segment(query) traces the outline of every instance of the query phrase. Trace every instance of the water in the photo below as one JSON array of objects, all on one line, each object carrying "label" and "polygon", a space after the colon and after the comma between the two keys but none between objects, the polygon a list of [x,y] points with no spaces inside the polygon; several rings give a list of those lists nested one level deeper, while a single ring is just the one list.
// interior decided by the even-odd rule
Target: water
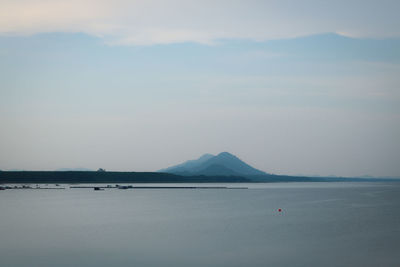
[{"label": "water", "polygon": [[107,189],[103,191],[95,191],[91,189],[70,189],[65,184],[66,190],[0,190],[0,266],[25,266],[29,267],[74,266],[228,266],[400,266],[400,187],[399,183],[279,183],[275,184],[235,184],[222,186],[249,186],[249,189],[208,189],[200,190],[178,189],[152,189],[130,190]]}]

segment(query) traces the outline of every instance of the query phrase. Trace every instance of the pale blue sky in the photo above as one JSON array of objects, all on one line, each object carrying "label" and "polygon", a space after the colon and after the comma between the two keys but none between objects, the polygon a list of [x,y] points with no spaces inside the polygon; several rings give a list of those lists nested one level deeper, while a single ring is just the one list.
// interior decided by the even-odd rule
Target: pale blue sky
[{"label": "pale blue sky", "polygon": [[[92,1],[74,2],[53,1],[59,4],[41,1],[1,1],[1,5],[15,14],[0,18],[0,170],[15,169],[49,170],[66,167],[106,168],[110,170],[153,171],[207,153],[229,151],[254,166],[267,172],[283,174],[400,176],[400,46],[399,21],[395,15],[396,1],[334,1],[322,3],[318,1],[305,1],[301,7],[294,1],[240,1],[211,3],[169,1],[168,8],[160,6],[158,1],[125,3],[101,1],[94,9]],[[62,10],[71,16],[57,16]],[[144,14],[155,17],[151,21]],[[272,14],[267,19],[263,14]]]}]

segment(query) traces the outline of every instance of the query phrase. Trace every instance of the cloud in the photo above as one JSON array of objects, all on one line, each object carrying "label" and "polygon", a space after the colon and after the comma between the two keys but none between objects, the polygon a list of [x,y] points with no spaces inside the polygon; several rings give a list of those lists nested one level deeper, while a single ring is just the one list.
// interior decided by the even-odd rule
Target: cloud
[{"label": "cloud", "polygon": [[0,34],[17,35],[28,35],[49,32],[82,32],[93,35],[103,37],[107,43],[125,45],[139,45],[162,44],[185,42],[193,42],[211,44],[221,39],[241,39],[264,40],[295,37],[326,32],[343,32],[347,35],[361,37],[400,37],[400,23],[396,15],[400,5],[397,1],[366,1],[356,0],[320,1],[316,0],[294,1],[269,1],[249,0],[245,1],[225,0],[216,1],[204,0],[200,1],[182,0],[114,0],[110,1],[102,0],[0,0]]}]

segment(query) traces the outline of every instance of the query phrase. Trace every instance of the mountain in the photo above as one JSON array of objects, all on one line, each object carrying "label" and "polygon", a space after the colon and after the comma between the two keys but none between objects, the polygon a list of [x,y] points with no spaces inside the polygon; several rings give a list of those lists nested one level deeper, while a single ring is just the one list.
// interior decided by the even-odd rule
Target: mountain
[{"label": "mountain", "polygon": [[252,167],[241,160],[237,157],[227,152],[223,152],[215,156],[210,154],[206,154],[202,156],[196,160],[190,160],[180,164],[164,169],[157,171],[162,172],[183,175],[202,175],[211,176],[215,175],[228,176],[251,176],[266,175],[266,173]]},{"label": "mountain", "polygon": [[186,173],[190,173],[192,169],[199,167],[199,166],[208,160],[214,157],[214,155],[209,154],[205,154],[196,160],[189,160],[183,163],[164,169],[158,171],[158,172],[173,173],[179,173],[181,174]]}]

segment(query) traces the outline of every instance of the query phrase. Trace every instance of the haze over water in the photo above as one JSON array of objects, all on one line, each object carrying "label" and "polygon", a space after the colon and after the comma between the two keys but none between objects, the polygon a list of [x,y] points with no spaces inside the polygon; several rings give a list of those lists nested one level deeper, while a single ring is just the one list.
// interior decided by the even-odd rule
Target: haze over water
[{"label": "haze over water", "polygon": [[400,259],[398,252],[400,245],[400,183],[277,183],[273,184],[240,184],[250,189],[174,190],[126,190],[110,189],[102,191],[81,189],[51,190],[7,190],[0,192],[0,265],[22,267],[42,266],[177,266],[314,266],[398,266]]},{"label": "haze over water", "polygon": [[53,170],[69,168],[105,169],[109,171],[155,171],[209,153],[230,152],[256,168],[269,173],[288,175],[364,177],[400,177],[400,21],[398,13],[400,1],[390,0],[309,0],[305,1],[249,0],[196,0],[34,0],[4,1],[0,4],[0,170]]}]

